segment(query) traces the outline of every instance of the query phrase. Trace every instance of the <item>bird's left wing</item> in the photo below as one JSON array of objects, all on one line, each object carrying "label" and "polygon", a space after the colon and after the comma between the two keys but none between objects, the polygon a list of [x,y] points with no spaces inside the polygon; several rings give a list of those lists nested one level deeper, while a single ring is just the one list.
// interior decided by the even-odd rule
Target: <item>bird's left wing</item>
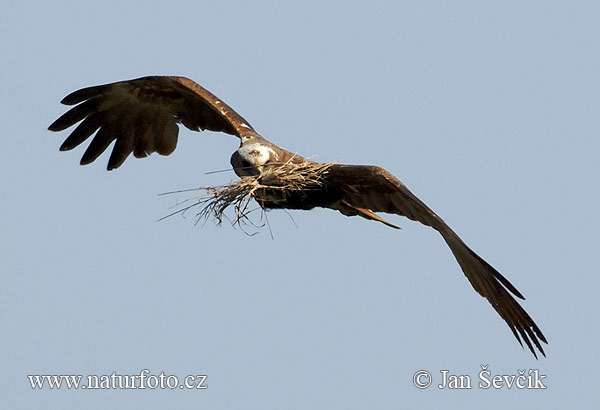
[{"label": "bird's left wing", "polygon": [[402,183],[387,171],[379,167],[373,166],[335,165],[330,168],[326,177],[328,185],[336,187],[342,201],[353,207],[400,215],[432,227],[440,233],[450,248],[467,278],[475,290],[489,302],[508,325],[519,343],[525,342],[532,353],[537,357],[533,344],[545,356],[540,341],[547,343],[545,336],[527,313],[509,292],[524,300],[521,294],[506,278],[468,247],[448,225]]},{"label": "bird's left wing", "polygon": [[176,148],[178,133],[178,122],[192,130],[209,130],[223,132],[240,137],[256,133],[248,122],[220,99],[193,81],[184,77],[164,76],[150,76],[136,79],[89,87],[78,90],[65,97],[61,102],[67,105],[77,105],[59,118],[48,127],[53,131],[61,131],[81,121],[60,147],[61,151],[70,150],[82,143],[98,130],[80,161],[82,165],[91,163],[116,140],[108,165],[109,170],[119,167],[132,152],[137,157],[144,157],[154,152],[167,156]]}]

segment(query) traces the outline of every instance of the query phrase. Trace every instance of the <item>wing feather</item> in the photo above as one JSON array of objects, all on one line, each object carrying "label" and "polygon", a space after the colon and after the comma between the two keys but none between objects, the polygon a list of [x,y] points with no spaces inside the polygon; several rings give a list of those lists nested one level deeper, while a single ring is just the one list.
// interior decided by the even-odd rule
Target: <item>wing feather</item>
[{"label": "wing feather", "polygon": [[61,131],[72,126],[87,117],[90,112],[96,112],[101,102],[100,98],[96,97],[85,101],[69,110],[50,125],[48,130],[57,131]]},{"label": "wing feather", "polygon": [[106,84],[102,85],[87,87],[77,90],[71,93],[62,99],[61,103],[65,105],[72,105],[77,104],[93,97],[103,94],[112,84]]},{"label": "wing feather", "polygon": [[115,146],[109,158],[108,166],[108,170],[115,169],[122,165],[127,158],[133,151],[135,147],[134,145],[135,139],[133,135],[128,135],[128,138],[118,138],[115,143]]},{"label": "wing feather", "polygon": [[[76,105],[48,126],[51,131],[61,131],[82,121],[61,146],[61,150],[69,150],[79,145],[100,128],[82,159],[82,164],[93,162],[110,144],[111,140],[116,140],[108,169],[118,168],[132,151],[136,157],[143,157],[155,152],[165,156],[173,152],[177,144],[178,124],[182,124],[192,130],[207,130],[223,132],[240,137],[256,133],[247,121],[217,97],[191,80],[183,77],[159,76],[153,76],[84,88],[71,93],[62,100],[63,105]],[[114,152],[123,148],[125,152]]]},{"label": "wing feather", "polygon": [[103,113],[95,113],[90,115],[78,125],[72,133],[68,137],[63,143],[60,148],[61,151],[65,151],[70,150],[78,146],[98,130],[103,122]]},{"label": "wing feather", "polygon": [[179,129],[177,125],[171,122],[167,122],[165,126],[164,131],[163,137],[160,141],[159,145],[157,148],[158,153],[162,155],[169,155],[175,150],[178,139],[178,133]]},{"label": "wing feather", "polygon": [[422,223],[435,229],[440,233],[450,248],[465,275],[475,290],[488,301],[507,324],[520,344],[524,342],[537,359],[535,346],[544,357],[545,353],[540,342],[548,343],[546,338],[533,320],[509,292],[524,300],[522,295],[506,278],[468,247],[448,225],[402,183],[387,171],[379,167],[369,166],[335,165],[329,171],[327,182],[341,191],[341,198],[353,206],[375,211],[401,215]]},{"label": "wing feather", "polygon": [[96,160],[101,153],[105,151],[115,138],[114,130],[112,125],[103,125],[99,130],[93,138],[90,144],[84,153],[80,162],[82,165],[86,165]]}]

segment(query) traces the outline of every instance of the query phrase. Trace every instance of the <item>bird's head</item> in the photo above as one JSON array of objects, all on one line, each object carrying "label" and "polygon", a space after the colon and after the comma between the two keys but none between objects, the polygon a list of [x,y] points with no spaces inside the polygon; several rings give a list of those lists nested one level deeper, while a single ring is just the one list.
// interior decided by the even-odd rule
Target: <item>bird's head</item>
[{"label": "bird's head", "polygon": [[231,164],[233,167],[236,174],[241,177],[244,176],[260,176],[263,170],[263,166],[268,163],[271,159],[272,154],[274,154],[273,150],[263,144],[257,143],[251,143],[240,147],[231,157]]}]

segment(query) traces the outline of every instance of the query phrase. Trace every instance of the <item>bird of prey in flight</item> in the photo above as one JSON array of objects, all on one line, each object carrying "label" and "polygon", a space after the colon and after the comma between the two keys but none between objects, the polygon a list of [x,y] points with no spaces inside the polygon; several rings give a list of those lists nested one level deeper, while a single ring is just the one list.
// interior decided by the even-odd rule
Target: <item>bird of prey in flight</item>
[{"label": "bird of prey in flight", "polygon": [[[71,93],[62,100],[63,105],[76,105],[48,127],[53,131],[60,131],[80,122],[60,147],[61,151],[72,150],[95,133],[81,160],[81,165],[90,164],[115,141],[108,163],[108,170],[119,168],[131,153],[139,159],[157,151],[160,155],[169,155],[175,150],[178,137],[179,123],[194,131],[209,130],[230,134],[240,138],[240,146],[232,155],[230,161],[236,174],[242,178],[252,176],[260,178],[264,171],[292,163],[316,163],[279,147],[266,140],[242,117],[220,99],[190,79],[172,76],[150,76],[131,80],[84,88]],[[299,192],[284,192],[278,195],[255,197],[262,208],[309,209],[320,207],[336,210],[347,216],[360,216],[398,228],[375,214],[379,212],[401,215],[431,227],[442,235],[472,287],[488,301],[507,324],[521,345],[525,343],[537,359],[536,349],[545,356],[541,343],[547,341],[541,330],[513,296],[524,299],[522,295],[506,278],[468,247],[446,223],[402,183],[387,171],[377,166],[331,164],[319,186]]]}]

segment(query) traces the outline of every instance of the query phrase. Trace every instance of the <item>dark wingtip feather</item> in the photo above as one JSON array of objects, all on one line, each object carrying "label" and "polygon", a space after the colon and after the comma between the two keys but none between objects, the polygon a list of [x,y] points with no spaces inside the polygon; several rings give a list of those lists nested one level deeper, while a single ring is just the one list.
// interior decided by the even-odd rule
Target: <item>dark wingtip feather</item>
[{"label": "dark wingtip feather", "polygon": [[48,126],[48,130],[53,131],[61,131],[67,128],[73,124],[67,124],[67,122],[65,122],[65,115],[69,112],[67,112],[54,121],[53,123]]},{"label": "dark wingtip feather", "polygon": [[103,152],[90,152],[86,151],[80,161],[80,165],[83,166],[88,165],[94,162],[102,153]]},{"label": "dark wingtip feather", "polygon": [[82,120],[89,115],[94,113],[97,110],[101,100],[98,98],[92,98],[70,109],[56,120],[49,126],[49,130],[54,131],[61,131],[69,127]]},{"label": "dark wingtip feather", "polygon": [[523,300],[525,300],[525,298],[516,288],[512,283],[501,274],[493,268],[492,267],[494,276],[514,295],[519,298]]},{"label": "dark wingtip feather", "polygon": [[523,349],[525,343],[530,351],[536,359],[539,359],[536,351],[534,345],[543,356],[547,357],[540,342],[541,341],[547,344],[547,340],[539,328],[523,308],[504,290],[505,293],[515,304],[496,304],[494,306],[500,315],[505,321],[511,330],[513,334]]},{"label": "dark wingtip feather", "polygon": [[114,149],[109,159],[107,166],[107,171],[111,171],[120,167],[131,153],[131,151],[123,151],[119,149]]},{"label": "dark wingtip feather", "polygon": [[486,267],[503,286],[507,289],[514,295],[520,299],[525,300],[525,297],[518,291],[514,285],[499,272],[482,258],[473,251],[469,249],[473,256]]},{"label": "dark wingtip feather", "polygon": [[72,105],[77,104],[83,101],[98,95],[104,92],[111,84],[104,84],[106,85],[92,86],[77,90],[69,94],[61,100],[61,103],[65,105]]},{"label": "dark wingtip feather", "polygon": [[84,153],[80,162],[81,165],[86,165],[91,163],[97,159],[108,147],[111,143],[115,140],[116,136],[114,132],[114,128],[109,125],[100,128],[94,137]]},{"label": "dark wingtip feather", "polygon": [[546,337],[543,334],[540,329],[536,325],[534,328],[534,330],[536,334],[539,339],[540,340],[547,344],[548,344]]},{"label": "dark wingtip feather", "polygon": [[121,166],[130,154],[134,151],[135,147],[135,142],[134,137],[133,130],[130,130],[130,133],[123,135],[119,138],[117,138],[109,159],[107,166],[107,170],[110,171],[117,168]]},{"label": "dark wingtip feather", "polygon": [[78,146],[88,138],[101,126],[103,118],[104,118],[103,114],[97,113],[99,114],[93,114],[89,116],[80,123],[66,139],[60,147],[60,151],[67,151],[72,149]]}]

